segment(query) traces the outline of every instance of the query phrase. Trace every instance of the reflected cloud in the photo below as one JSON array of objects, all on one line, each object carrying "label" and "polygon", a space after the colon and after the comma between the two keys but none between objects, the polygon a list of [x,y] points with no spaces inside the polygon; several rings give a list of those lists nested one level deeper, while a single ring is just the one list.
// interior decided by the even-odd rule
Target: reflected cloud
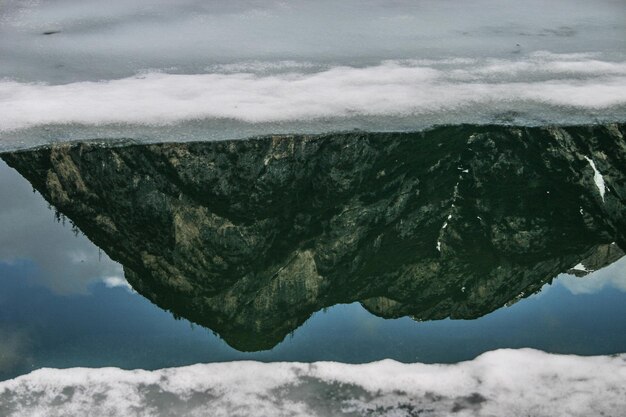
[{"label": "reflected cloud", "polygon": [[600,270],[592,272],[587,275],[581,277],[571,274],[563,274],[558,277],[558,284],[563,286],[569,290],[572,294],[593,294],[601,291],[606,288],[611,288],[626,292],[626,257],[622,257],[620,260]]},{"label": "reflected cloud", "polygon": [[113,276],[109,277],[104,277],[103,282],[107,288],[113,288],[120,287],[125,288],[130,292],[134,292],[131,285],[128,282],[125,278],[118,276]]}]

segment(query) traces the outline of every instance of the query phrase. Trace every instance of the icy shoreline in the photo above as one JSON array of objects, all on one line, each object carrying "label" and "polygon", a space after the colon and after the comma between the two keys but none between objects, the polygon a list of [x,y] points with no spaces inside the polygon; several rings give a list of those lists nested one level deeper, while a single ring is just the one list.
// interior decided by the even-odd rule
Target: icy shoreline
[{"label": "icy shoreline", "polygon": [[62,84],[23,82],[0,78],[0,150],[11,150],[58,142],[99,138],[120,139],[132,138],[139,142],[223,140],[275,134],[317,134],[346,131],[418,131],[436,126],[464,124],[489,124],[527,126],[574,125],[622,122],[626,101],[626,61],[611,61],[595,54],[556,54],[543,51],[511,59],[474,59],[406,60],[384,61],[369,67],[337,66],[313,72],[288,68],[267,73],[254,67],[217,68],[215,72],[180,74],[155,71],[120,79]]},{"label": "icy shoreline", "polygon": [[[5,133],[40,126],[69,125],[131,125],[166,126],[188,121],[211,120],[233,120],[245,124],[315,121],[324,124],[362,116],[379,118],[422,119],[428,123],[445,123],[503,121],[524,123],[543,118],[552,123],[572,118],[593,123],[602,113],[618,117],[626,103],[626,63],[603,61],[590,54],[563,55],[539,52],[521,59],[459,60],[447,65],[441,61],[426,62],[418,60],[384,61],[378,65],[361,68],[341,66],[310,74],[300,72],[276,73],[270,75],[244,71],[236,73],[173,74],[160,72],[144,73],[128,78],[96,82],[80,82],[58,85],[0,80],[0,132]],[[477,112],[477,104],[483,109]]]},{"label": "icy shoreline", "polygon": [[471,361],[450,365],[405,364],[389,360],[358,365],[328,362],[306,363],[275,363],[239,362],[204,364],[151,371],[105,368],[41,369],[20,377],[0,383],[0,412],[6,416],[168,416],[172,415],[253,416],[319,416],[352,415],[393,416],[441,416],[445,415],[476,416],[517,415],[552,416],[618,415],[624,410],[626,395],[626,355],[586,357],[550,354],[530,349],[504,349],[485,353]]}]

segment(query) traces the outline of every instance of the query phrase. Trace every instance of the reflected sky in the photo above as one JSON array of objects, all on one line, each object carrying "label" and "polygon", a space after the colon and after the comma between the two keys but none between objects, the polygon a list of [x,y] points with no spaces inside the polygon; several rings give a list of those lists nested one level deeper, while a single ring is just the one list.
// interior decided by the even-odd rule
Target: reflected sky
[{"label": "reflected sky", "polygon": [[607,288],[626,292],[626,259],[622,258],[621,260],[593,273],[583,277],[578,277],[574,275],[562,274],[558,276],[558,283],[564,287],[573,294],[595,294]]},{"label": "reflected sky", "polygon": [[[453,362],[470,359],[485,351],[503,347],[533,347],[552,352],[592,355],[626,351],[626,292],[608,285],[594,293],[574,295],[562,279],[544,287],[540,293],[476,320],[448,320],[417,322],[408,317],[388,320],[371,315],[359,304],[338,305],[315,314],[300,328],[271,350],[244,354],[232,348],[209,330],[175,318],[137,294],[120,287],[109,288],[103,283],[92,283],[87,293],[60,295],[45,287],[50,281],[42,278],[47,274],[30,261],[0,265],[0,378],[5,379],[41,367],[110,366],[153,369],[204,362],[250,359],[265,361],[306,361],[329,360],[358,363],[390,358],[406,362]],[[581,279],[592,281],[612,276],[614,282],[624,282],[624,276],[612,275],[608,271],[600,271]],[[623,271],[626,264],[623,257],[612,271]]]},{"label": "reflected sky", "polygon": [[[0,162],[0,263],[11,265],[22,262],[31,262],[43,272],[35,278],[38,283],[60,294],[87,293],[89,285],[95,282],[107,280],[111,286],[119,282],[114,279],[124,278],[121,266],[112,261],[83,235],[72,231],[68,221],[63,225],[64,219],[55,220],[55,213],[38,193],[34,192],[28,182],[3,162]],[[32,279],[27,273],[22,279]]]}]

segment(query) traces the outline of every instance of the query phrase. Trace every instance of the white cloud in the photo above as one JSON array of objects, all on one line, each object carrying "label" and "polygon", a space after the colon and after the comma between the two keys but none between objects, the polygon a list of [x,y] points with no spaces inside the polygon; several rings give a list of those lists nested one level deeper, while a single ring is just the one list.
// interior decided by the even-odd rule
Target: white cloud
[{"label": "white cloud", "polygon": [[110,277],[105,277],[101,280],[105,285],[108,288],[112,288],[121,287],[125,288],[130,292],[134,292],[133,288],[132,287],[124,277],[118,276],[108,276]]},{"label": "white cloud", "polygon": [[626,257],[622,257],[621,259],[604,268],[582,277],[577,277],[573,275],[562,274],[558,279],[557,283],[564,286],[573,294],[594,294],[606,288],[611,288],[626,292]]},{"label": "white cloud", "polygon": [[[143,415],[235,416],[256,415],[287,416],[319,416],[349,413],[368,415],[405,417],[411,415],[412,410],[423,409],[428,416],[446,416],[454,413],[467,416],[520,415],[564,416],[615,415],[621,413],[626,392],[626,355],[586,357],[549,354],[530,349],[488,351],[472,361],[451,365],[404,364],[390,360],[358,365],[331,362],[303,363],[271,363],[245,362],[214,363],[151,371],[108,368],[41,369],[9,381],[0,382],[0,395],[8,412],[7,417],[22,415],[51,417],[58,416],[105,415],[129,417]],[[319,396],[330,389],[335,394],[319,402]]]}]

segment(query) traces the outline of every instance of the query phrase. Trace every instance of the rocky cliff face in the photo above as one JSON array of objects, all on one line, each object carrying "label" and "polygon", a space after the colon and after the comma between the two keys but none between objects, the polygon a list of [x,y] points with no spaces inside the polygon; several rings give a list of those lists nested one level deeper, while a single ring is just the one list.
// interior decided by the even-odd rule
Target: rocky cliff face
[{"label": "rocky cliff face", "polygon": [[338,303],[360,301],[370,312],[385,317],[410,315],[419,320],[478,317],[537,291],[559,273],[571,269],[583,259],[595,259],[595,269],[622,256],[626,241],[626,144],[624,124],[603,126],[556,128],[529,128],[486,126],[443,127],[420,133],[351,133],[316,136],[280,136],[238,141],[141,145],[106,145],[93,142],[65,144],[2,155],[3,159],[31,182],[59,211],[71,219],[91,240],[124,266],[126,278],[139,293],[166,309],[216,331],[231,345],[244,351],[272,348],[318,309]]}]

